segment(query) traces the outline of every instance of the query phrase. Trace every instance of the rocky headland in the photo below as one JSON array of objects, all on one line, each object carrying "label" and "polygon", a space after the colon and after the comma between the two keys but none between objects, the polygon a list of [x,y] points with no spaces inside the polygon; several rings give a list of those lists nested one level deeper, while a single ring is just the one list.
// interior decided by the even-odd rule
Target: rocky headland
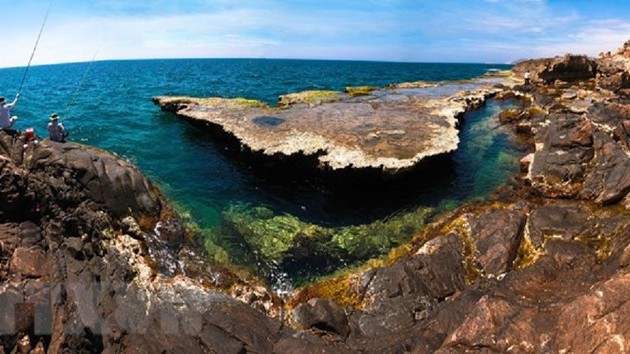
[{"label": "rocky headland", "polygon": [[[521,161],[521,173],[485,202],[469,203],[443,215],[414,236],[413,240],[358,268],[300,289],[284,302],[250,276],[208,261],[190,233],[156,188],[132,166],[111,154],[78,144],[46,142],[25,145],[0,131],[0,351],[29,353],[94,351],[125,352],[315,353],[319,352],[410,353],[508,352],[616,353],[629,352],[630,318],[630,122],[630,41],[621,50],[594,58],[573,55],[522,62],[511,70],[517,78],[530,71],[532,83],[490,88],[497,98],[518,98],[526,105],[504,112],[497,118],[531,147]],[[264,129],[275,129],[292,120],[265,106],[247,116],[240,102],[235,110],[250,122],[259,117]],[[172,110],[217,115],[234,102],[204,105],[188,98],[172,100]],[[341,102],[294,104],[296,110],[316,112],[341,106]],[[360,106],[378,97],[369,95],[348,99]],[[341,162],[324,159],[330,168]],[[409,110],[409,101],[400,101]]]}]

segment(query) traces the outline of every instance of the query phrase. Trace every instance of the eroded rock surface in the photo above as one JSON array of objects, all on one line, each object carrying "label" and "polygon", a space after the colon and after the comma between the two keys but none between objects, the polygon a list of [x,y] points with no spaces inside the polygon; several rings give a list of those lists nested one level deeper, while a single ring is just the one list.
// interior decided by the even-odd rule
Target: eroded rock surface
[{"label": "eroded rock surface", "polygon": [[254,152],[261,152],[264,158],[298,156],[316,156],[320,168],[336,170],[345,168],[360,169],[367,168],[383,170],[391,173],[412,168],[425,158],[451,152],[456,149],[459,141],[457,125],[459,116],[466,111],[483,103],[487,97],[493,95],[500,90],[493,85],[509,81],[504,78],[486,78],[466,83],[393,86],[378,90],[366,90],[365,94],[356,96],[330,91],[311,91],[283,96],[278,107],[273,108],[259,102],[239,99],[176,97],[155,97],[153,101],[164,110],[175,113],[181,118],[212,132],[220,132],[236,139],[241,145]]}]

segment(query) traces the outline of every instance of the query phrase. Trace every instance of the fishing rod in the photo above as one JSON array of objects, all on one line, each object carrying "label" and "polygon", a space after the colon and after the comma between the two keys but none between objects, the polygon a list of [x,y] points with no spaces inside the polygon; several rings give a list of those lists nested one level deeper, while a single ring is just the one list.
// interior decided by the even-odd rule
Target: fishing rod
[{"label": "fishing rod", "polygon": [[87,78],[91,68],[99,52],[100,48],[98,48],[92,58],[79,82],[76,89],[72,95],[65,108],[62,117],[68,117],[67,115],[69,114],[71,107],[74,103],[84,82]]},{"label": "fishing rod", "polygon": [[18,95],[20,94],[24,86],[25,81],[35,53],[46,23],[52,7],[54,0],[51,0],[47,11],[42,24],[38,35],[32,52],[31,54],[26,68],[21,82],[17,94]]}]

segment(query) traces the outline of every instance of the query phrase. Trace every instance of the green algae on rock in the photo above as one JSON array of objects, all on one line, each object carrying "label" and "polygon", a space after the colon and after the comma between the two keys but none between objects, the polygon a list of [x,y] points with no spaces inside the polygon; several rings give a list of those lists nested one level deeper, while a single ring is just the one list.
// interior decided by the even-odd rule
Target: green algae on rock
[{"label": "green algae on rock", "polygon": [[382,255],[409,240],[412,235],[426,225],[435,212],[433,208],[420,208],[368,224],[331,228],[305,222],[294,216],[286,214],[278,215],[264,207],[252,207],[236,204],[226,210],[223,215],[224,223],[242,237],[252,252],[268,263],[274,265],[296,262],[304,262],[303,266],[307,268],[309,259],[315,257],[319,259],[342,260],[352,262]]},{"label": "green algae on rock", "polygon": [[378,89],[378,87],[370,86],[358,86],[356,87],[346,87],[344,91],[347,94],[353,97],[370,95],[369,94],[373,91],[374,91]]},{"label": "green algae on rock", "polygon": [[286,94],[279,97],[279,106],[283,107],[287,107],[294,104],[300,104],[300,103],[312,105],[317,105],[329,102],[333,102],[341,100],[343,97],[341,93],[336,91],[328,90],[309,90],[301,92]]}]

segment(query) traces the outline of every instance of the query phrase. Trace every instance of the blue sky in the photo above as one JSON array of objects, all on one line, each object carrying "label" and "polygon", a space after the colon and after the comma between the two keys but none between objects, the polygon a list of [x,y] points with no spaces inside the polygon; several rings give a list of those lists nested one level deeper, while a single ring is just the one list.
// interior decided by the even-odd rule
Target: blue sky
[{"label": "blue sky", "polygon": [[[559,55],[568,52],[596,55],[601,51],[614,50],[630,38],[630,1],[530,0],[325,0],[310,1],[290,0],[172,0],[142,1],[116,0],[54,0],[52,9],[33,62],[37,64],[89,61],[98,50],[98,60],[146,58],[233,57],[345,59],[427,62],[474,62],[505,63],[524,58]],[[0,0],[3,11],[4,49],[0,57],[0,67],[21,66],[26,65],[48,6],[48,1],[23,0],[19,1]]]}]

